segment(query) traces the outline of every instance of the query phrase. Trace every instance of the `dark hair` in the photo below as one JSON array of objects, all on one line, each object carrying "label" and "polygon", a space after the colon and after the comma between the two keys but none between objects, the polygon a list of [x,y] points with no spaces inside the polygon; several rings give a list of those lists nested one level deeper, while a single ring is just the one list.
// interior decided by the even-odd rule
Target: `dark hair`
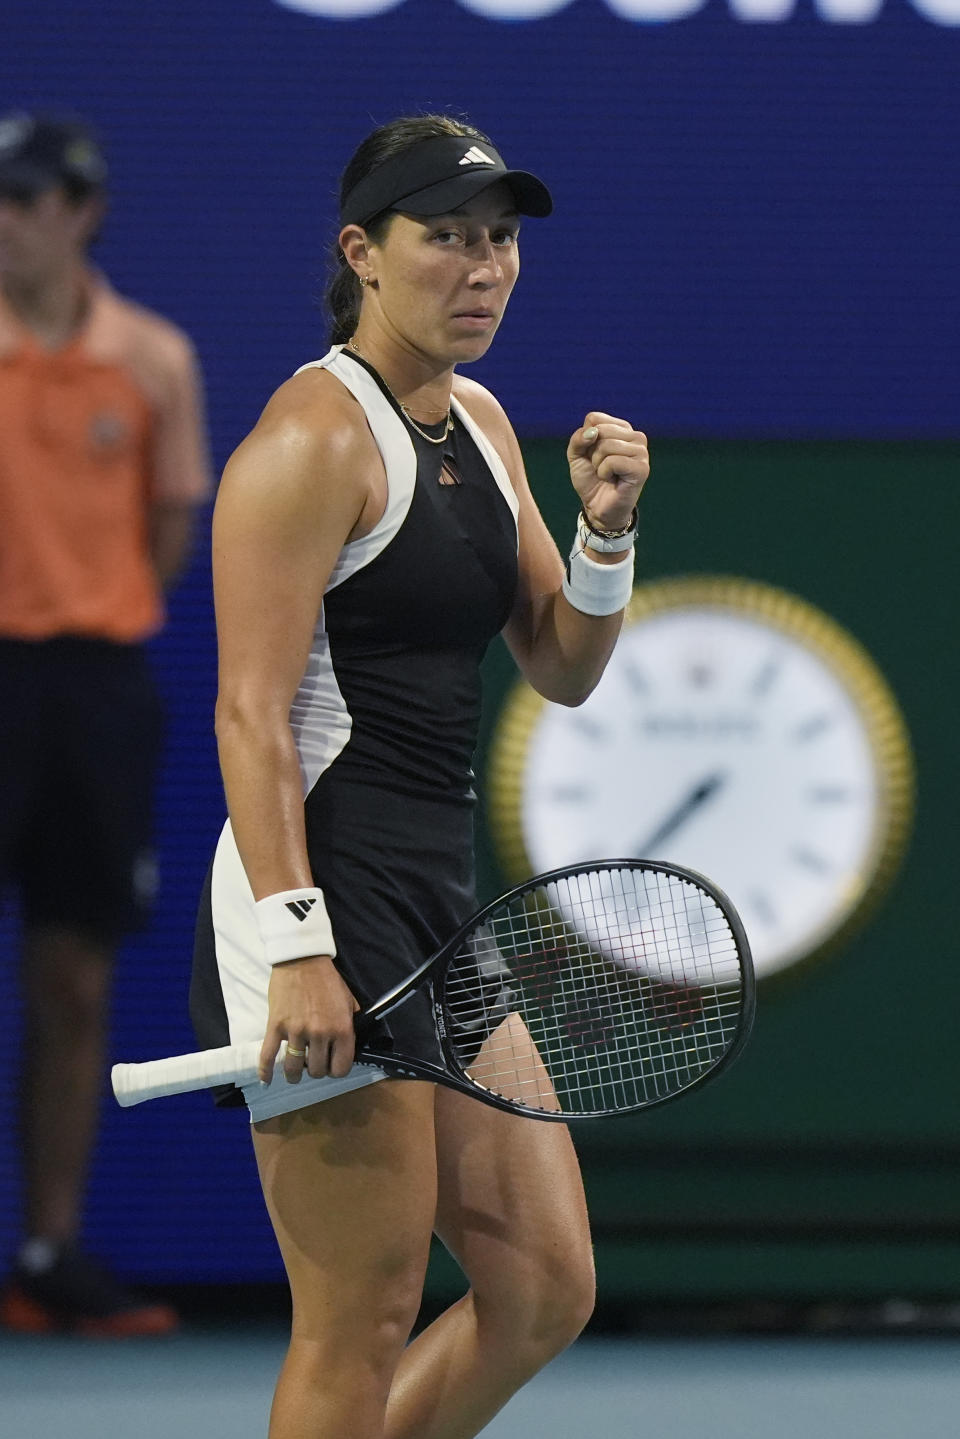
[{"label": "dark hair", "polygon": [[[342,175],[339,195],[341,204],[356,185],[378,166],[395,155],[425,140],[453,135],[488,144],[492,143],[489,137],[471,125],[448,115],[430,114],[398,118],[374,130],[358,147]],[[324,297],[332,318],[330,343],[345,344],[355,331],[359,317],[362,293],[358,277],[346,260],[337,238],[333,243],[332,274]],[[373,218],[364,228],[369,238],[376,243],[382,242],[395,213],[388,210]]]}]

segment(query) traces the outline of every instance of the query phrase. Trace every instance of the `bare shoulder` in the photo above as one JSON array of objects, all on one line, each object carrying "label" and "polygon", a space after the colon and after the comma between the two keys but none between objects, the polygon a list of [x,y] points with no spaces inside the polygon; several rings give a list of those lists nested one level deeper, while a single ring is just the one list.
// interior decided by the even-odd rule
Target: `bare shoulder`
[{"label": "bare shoulder", "polygon": [[294,375],[274,392],[253,429],[232,454],[224,473],[221,490],[258,494],[263,500],[301,497],[320,504],[334,495],[351,505],[355,499],[362,506],[378,463],[378,452],[361,406],[335,377],[315,367]]},{"label": "bare shoulder", "polygon": [[352,457],[374,444],[362,407],[341,382],[326,370],[312,368],[298,372],[277,389],[268,402],[250,437],[281,448],[305,451],[312,455],[320,453],[330,462]]}]

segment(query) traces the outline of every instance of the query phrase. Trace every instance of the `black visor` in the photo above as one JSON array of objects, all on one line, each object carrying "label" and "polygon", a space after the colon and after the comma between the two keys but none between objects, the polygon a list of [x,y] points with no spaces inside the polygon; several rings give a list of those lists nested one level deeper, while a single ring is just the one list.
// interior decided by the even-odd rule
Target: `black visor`
[{"label": "black visor", "polygon": [[422,141],[383,162],[360,182],[342,199],[340,218],[341,228],[349,224],[364,225],[385,210],[397,210],[416,215],[428,216],[452,212],[486,188],[502,180],[510,187],[518,213],[542,218],[552,213],[552,199],[546,186],[530,172],[509,169],[492,145],[458,136],[443,136]]}]

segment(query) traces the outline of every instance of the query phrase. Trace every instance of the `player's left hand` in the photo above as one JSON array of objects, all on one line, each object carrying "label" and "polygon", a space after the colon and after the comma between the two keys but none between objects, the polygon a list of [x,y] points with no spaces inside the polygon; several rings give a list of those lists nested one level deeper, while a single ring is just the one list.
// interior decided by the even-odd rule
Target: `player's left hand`
[{"label": "player's left hand", "polygon": [[636,430],[626,421],[595,410],[587,414],[581,427],[572,436],[567,450],[571,479],[588,520],[598,529],[617,529],[627,525],[651,468],[646,435]]}]

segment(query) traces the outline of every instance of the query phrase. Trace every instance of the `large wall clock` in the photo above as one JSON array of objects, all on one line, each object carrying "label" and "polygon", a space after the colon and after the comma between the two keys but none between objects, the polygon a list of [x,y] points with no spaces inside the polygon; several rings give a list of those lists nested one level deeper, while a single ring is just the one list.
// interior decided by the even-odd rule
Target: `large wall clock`
[{"label": "large wall clock", "polygon": [[905,846],[912,810],[913,768],[906,728],[891,690],[862,646],[833,620],[805,601],[767,585],[735,578],[684,578],[637,587],[617,647],[597,690],[576,710],[546,703],[522,682],[513,689],[498,720],[488,762],[487,787],[491,828],[504,868],[513,879],[582,860],[628,856],[672,861],[704,873],[728,893],[744,920],[761,978],[817,954],[849,933],[887,886]]}]

